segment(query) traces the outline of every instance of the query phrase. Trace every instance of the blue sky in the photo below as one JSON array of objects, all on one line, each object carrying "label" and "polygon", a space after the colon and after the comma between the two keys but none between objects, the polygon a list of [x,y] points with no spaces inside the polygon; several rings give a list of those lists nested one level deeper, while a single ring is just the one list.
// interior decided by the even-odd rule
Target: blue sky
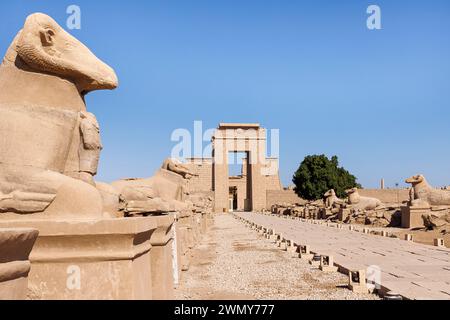
[{"label": "blue sky", "polygon": [[[119,76],[120,88],[112,92],[102,91],[92,93],[87,97],[88,109],[96,115],[101,125],[103,146],[98,180],[111,181],[119,178],[150,176],[170,153],[175,143],[170,140],[172,130],[179,128],[193,129],[193,122],[201,119],[205,128],[214,128],[220,122],[257,122],[269,129],[280,129],[280,167],[283,184],[290,184],[293,173],[306,155],[317,154],[337,155],[342,165],[357,176],[364,187],[377,187],[382,176],[390,188],[415,173],[424,173],[432,185],[450,185],[450,4],[449,0],[431,1],[356,1],[317,0],[303,1],[222,0],[212,1],[106,1],[17,0],[2,2],[0,13],[0,53],[4,53],[28,14],[39,11],[50,15],[65,27],[67,5],[75,4],[82,9],[82,29],[69,31],[88,46],[95,54],[114,68]],[[369,31],[366,26],[366,10],[369,4],[378,4],[382,11],[382,30]]]}]

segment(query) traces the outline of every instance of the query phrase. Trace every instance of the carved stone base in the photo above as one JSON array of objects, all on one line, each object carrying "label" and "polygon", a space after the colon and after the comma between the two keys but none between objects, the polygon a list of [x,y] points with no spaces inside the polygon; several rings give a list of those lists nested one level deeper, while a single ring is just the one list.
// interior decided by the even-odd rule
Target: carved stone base
[{"label": "carved stone base", "polygon": [[195,213],[191,215],[178,215],[176,219],[177,248],[177,253],[178,276],[180,276],[182,271],[188,271],[190,266],[191,252],[193,248],[197,245],[201,238],[202,234],[205,234],[207,231],[214,223],[213,215],[209,213]]},{"label": "carved stone base", "polygon": [[153,217],[145,218],[130,218],[95,220],[87,221],[83,220],[55,221],[42,220],[0,221],[0,227],[32,227],[39,230],[39,236],[30,256],[31,266],[31,271],[29,275],[29,298],[33,299],[54,300],[99,300],[112,299],[139,300],[152,299],[151,254],[151,236],[157,227],[157,223]]},{"label": "carved stone base", "polygon": [[189,270],[190,258],[190,253],[189,253],[191,246],[193,246],[192,228],[191,225],[192,218],[189,216],[183,216],[177,215],[176,219],[177,249],[177,255],[178,263],[177,261],[178,271],[178,277],[181,277],[181,272]]},{"label": "carved stone base", "polygon": [[401,209],[401,220],[402,228],[409,228],[407,229],[416,228],[420,228],[424,227],[424,223],[422,217],[422,215],[430,213],[431,208],[427,207],[402,206]]},{"label": "carved stone base", "polygon": [[25,300],[27,295],[28,285],[28,276],[30,269],[29,255],[32,249],[38,235],[38,231],[34,229],[0,229],[0,300]]},{"label": "carved stone base", "polygon": [[152,248],[151,253],[152,288],[153,293],[152,296],[153,300],[173,300],[174,296],[174,292],[173,255],[173,234],[174,214],[169,214],[171,215],[152,217],[156,220],[157,226],[156,231],[152,234],[151,241]]}]

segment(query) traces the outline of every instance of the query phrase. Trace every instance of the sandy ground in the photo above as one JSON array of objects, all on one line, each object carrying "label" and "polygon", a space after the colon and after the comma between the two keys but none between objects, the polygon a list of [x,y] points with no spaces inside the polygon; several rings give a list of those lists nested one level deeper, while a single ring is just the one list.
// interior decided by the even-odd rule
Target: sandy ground
[{"label": "sandy ground", "polygon": [[327,274],[322,272],[305,261],[298,258],[293,258],[290,253],[281,250],[272,243],[254,231],[247,228],[229,215],[217,215],[215,225],[203,239],[198,247],[194,250],[190,270],[183,274],[179,288],[175,292],[176,299],[191,300],[270,299],[278,299],[315,300],[319,299],[336,300],[371,300],[378,299],[376,295],[366,294],[356,294],[347,289],[348,278],[340,273]]}]

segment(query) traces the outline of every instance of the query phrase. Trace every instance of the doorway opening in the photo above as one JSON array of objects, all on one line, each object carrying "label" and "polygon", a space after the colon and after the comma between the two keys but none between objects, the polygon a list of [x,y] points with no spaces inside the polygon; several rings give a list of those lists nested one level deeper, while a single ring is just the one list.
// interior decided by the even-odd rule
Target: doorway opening
[{"label": "doorway opening", "polygon": [[249,152],[229,152],[228,159],[228,170],[229,190],[230,188],[229,206],[230,210],[237,211],[251,211],[251,168],[249,164]]},{"label": "doorway opening", "polygon": [[230,205],[229,204],[230,209],[230,212],[234,212],[238,210],[238,192],[237,187],[230,187],[229,190],[229,199]]}]

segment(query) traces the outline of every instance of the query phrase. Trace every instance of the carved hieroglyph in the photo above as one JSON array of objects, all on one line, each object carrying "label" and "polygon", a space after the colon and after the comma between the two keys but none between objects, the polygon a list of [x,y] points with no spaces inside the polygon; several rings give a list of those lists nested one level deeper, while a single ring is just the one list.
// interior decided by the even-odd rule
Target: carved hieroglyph
[{"label": "carved hieroglyph", "polygon": [[429,185],[427,181],[423,175],[420,174],[409,178],[404,182],[411,184],[413,188],[413,199],[411,199],[411,205],[414,206],[450,206],[450,191],[446,190],[441,190],[435,189]]},{"label": "carved hieroglyph", "polygon": [[65,31],[51,17],[37,12],[27,18],[23,28],[18,34],[9,48],[0,68],[0,218],[19,217],[24,214],[33,214],[33,217],[62,217],[83,218],[102,217],[102,199],[94,184],[93,177],[96,173],[101,147],[98,124],[93,114],[87,112],[83,97],[90,91],[104,89],[113,89],[117,87],[118,81],[113,69],[101,61],[85,46]]}]

